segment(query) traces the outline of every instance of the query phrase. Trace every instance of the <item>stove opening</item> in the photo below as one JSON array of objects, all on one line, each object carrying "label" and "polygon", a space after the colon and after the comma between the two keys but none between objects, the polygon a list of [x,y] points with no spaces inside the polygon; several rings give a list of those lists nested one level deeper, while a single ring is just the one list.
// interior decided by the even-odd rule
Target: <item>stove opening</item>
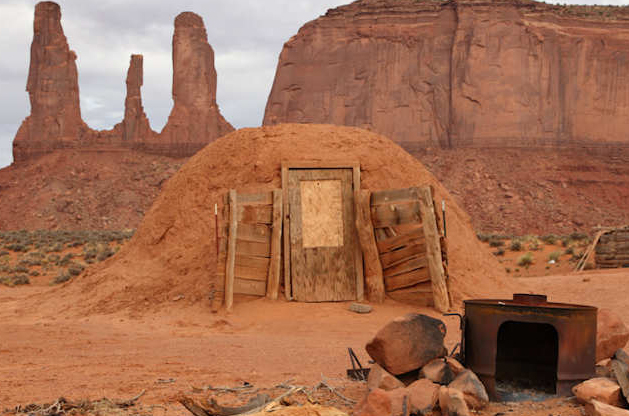
[{"label": "stove opening", "polygon": [[524,390],[554,395],[556,391],[558,352],[558,335],[556,329],[549,324],[507,321],[500,326],[498,333],[496,363],[496,380],[497,388],[503,392],[502,396],[510,396],[509,392],[513,393]]}]

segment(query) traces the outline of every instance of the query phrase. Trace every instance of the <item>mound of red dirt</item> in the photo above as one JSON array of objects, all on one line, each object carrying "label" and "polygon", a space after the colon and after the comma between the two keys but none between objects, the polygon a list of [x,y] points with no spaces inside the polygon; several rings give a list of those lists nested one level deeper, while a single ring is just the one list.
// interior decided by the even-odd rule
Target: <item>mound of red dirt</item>
[{"label": "mound of red dirt", "polygon": [[140,310],[172,304],[172,300],[186,297],[177,304],[208,302],[213,291],[216,256],[215,252],[214,203],[221,203],[223,195],[232,188],[242,192],[260,192],[281,187],[280,164],[282,159],[301,160],[359,160],[361,167],[361,188],[374,190],[409,187],[428,184],[434,186],[436,200],[445,199],[448,209],[447,216],[450,283],[456,306],[463,297],[505,294],[510,286],[494,257],[483,248],[472,229],[469,216],[459,208],[443,186],[416,159],[385,137],[357,128],[317,125],[286,124],[272,127],[242,129],[221,138],[196,154],[165,184],[162,192],[146,215],[132,240],[115,256],[59,289],[65,298],[78,300],[67,304],[67,308],[78,308],[83,313],[111,312],[122,309]]}]

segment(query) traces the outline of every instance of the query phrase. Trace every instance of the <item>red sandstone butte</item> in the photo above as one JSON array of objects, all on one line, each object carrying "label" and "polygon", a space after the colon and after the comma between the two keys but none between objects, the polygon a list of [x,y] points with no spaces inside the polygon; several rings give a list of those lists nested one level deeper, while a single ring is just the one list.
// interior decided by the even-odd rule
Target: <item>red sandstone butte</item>
[{"label": "red sandstone butte", "polygon": [[153,131],[142,106],[141,89],[143,82],[143,55],[132,55],[127,75],[124,120],[109,130],[96,131],[88,127],[81,118],[77,68],[75,63],[76,54],[70,50],[61,25],[61,11],[59,5],[53,2],[41,2],[35,6],[34,34],[31,46],[31,57],[27,88],[31,104],[31,114],[24,120],[14,140],[13,147],[14,161],[19,162],[59,149],[84,149],[95,150],[132,149],[174,157],[188,157],[212,141],[235,129],[221,116],[216,100],[217,75],[214,65],[214,53],[208,42],[203,20],[196,14],[189,12],[181,13],[175,20],[175,31],[173,39],[173,95],[174,105],[168,121],[160,135]]},{"label": "red sandstone butte", "polygon": [[208,42],[206,30],[202,18],[193,12],[184,12],[175,17],[175,29],[173,37],[173,80],[172,93],[174,104],[166,125],[160,135],[160,141],[165,147],[170,143],[177,143],[176,148],[170,149],[168,154],[172,156],[174,152],[180,152],[175,156],[181,156],[193,154],[210,142],[219,137],[235,129],[221,116],[216,100],[217,75],[214,65],[214,52]]},{"label": "red sandstone butte", "polygon": [[131,55],[129,68],[127,73],[126,84],[127,91],[125,101],[125,109],[124,118],[120,126],[123,142],[130,143],[141,142],[147,138],[151,137],[155,134],[150,127],[149,121],[143,109],[141,93],[141,87],[143,83],[143,56],[136,54]]},{"label": "red sandstone butte", "polygon": [[81,118],[77,69],[75,61],[77,57],[74,51],[70,50],[60,22],[61,16],[60,6],[52,2],[39,2],[35,8],[33,41],[31,45],[30,64],[26,89],[29,94],[31,113],[22,123],[13,142],[14,161],[21,161],[40,154],[46,153],[55,148],[63,147],[77,138],[81,130],[86,128]]},{"label": "red sandstone butte", "polygon": [[531,1],[500,0],[491,2],[459,0],[444,2],[408,0],[359,0],[348,5],[329,10],[325,15],[304,25],[284,46],[279,59],[274,84],[267,103],[263,125],[270,125],[287,122],[324,123],[362,127],[386,135],[410,151],[428,146],[453,147],[534,147],[552,145],[629,145],[629,65],[629,9],[612,7],[557,6]]}]

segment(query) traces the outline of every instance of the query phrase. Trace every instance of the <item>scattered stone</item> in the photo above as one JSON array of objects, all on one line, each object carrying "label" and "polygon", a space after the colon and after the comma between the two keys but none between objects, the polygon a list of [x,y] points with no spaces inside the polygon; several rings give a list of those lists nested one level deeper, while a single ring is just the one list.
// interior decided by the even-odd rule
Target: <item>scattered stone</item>
[{"label": "scattered stone", "polygon": [[617,406],[621,406],[623,402],[620,385],[615,381],[609,378],[598,377],[583,382],[573,387],[572,392],[580,402],[584,404],[588,403],[593,399],[597,400],[606,404]]},{"label": "scattered stone", "polygon": [[629,366],[623,362],[615,359],[611,361],[611,367],[612,373],[620,386],[623,395],[628,401],[629,395]]},{"label": "scattered stone", "polygon": [[406,395],[405,389],[398,389],[388,392],[381,389],[376,389],[371,391],[355,406],[353,416],[382,416],[386,415],[397,416],[408,416],[408,399]]},{"label": "scattered stone", "polygon": [[424,415],[430,414],[438,401],[438,397],[439,385],[434,383],[428,379],[421,379],[414,382],[405,389],[408,396],[409,410],[411,414]]},{"label": "scattered stone", "polygon": [[629,365],[629,354],[628,354],[621,348],[622,349],[618,349],[614,354],[613,358],[614,358],[625,363],[625,364]]},{"label": "scattered stone", "polygon": [[593,399],[592,401],[585,406],[587,416],[629,416],[629,411],[621,408],[609,405]]},{"label": "scattered stone", "polygon": [[469,407],[476,409],[480,409],[486,406],[489,402],[489,398],[485,388],[481,381],[478,378],[471,370],[464,370],[450,383],[448,387],[456,389],[462,392]]},{"label": "scattered stone", "polygon": [[454,380],[457,375],[465,369],[459,362],[452,358],[448,357],[434,359],[423,367],[420,372],[420,376],[428,379],[435,383],[443,385],[447,385]]},{"label": "scattered stone", "polygon": [[350,311],[361,314],[370,313],[373,309],[374,308],[370,305],[354,302],[350,304],[349,309]]},{"label": "scattered stone", "polygon": [[438,392],[439,406],[441,408],[442,416],[469,416],[470,414],[464,395],[461,391],[454,388],[450,388],[445,386],[441,386]]},{"label": "scattered stone", "polygon": [[404,388],[405,384],[394,376],[389,373],[378,364],[374,364],[371,368],[369,374],[367,384],[369,392],[375,389],[381,389],[387,391],[392,390],[398,388]]},{"label": "scattered stone", "polygon": [[442,321],[425,315],[412,313],[395,319],[384,326],[366,346],[366,351],[375,361],[392,374],[399,375],[422,367],[433,359],[445,356],[447,351],[443,343],[446,332],[446,327]]},{"label": "scattered stone", "polygon": [[609,358],[619,349],[623,348],[629,340],[629,330],[624,324],[618,316],[608,309],[604,308],[598,309],[597,328],[597,335],[596,358],[597,362],[605,358]]}]

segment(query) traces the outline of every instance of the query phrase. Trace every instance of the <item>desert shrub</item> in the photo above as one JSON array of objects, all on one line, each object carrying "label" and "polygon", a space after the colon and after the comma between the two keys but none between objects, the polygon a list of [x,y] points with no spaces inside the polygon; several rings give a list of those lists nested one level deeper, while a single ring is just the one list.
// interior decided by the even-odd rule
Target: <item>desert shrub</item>
[{"label": "desert shrub", "polygon": [[72,276],[77,276],[84,270],[84,266],[80,264],[76,263],[72,263],[68,268],[68,274]]},{"label": "desert shrub", "polygon": [[63,267],[67,266],[74,257],[74,254],[70,253],[69,253],[59,260],[58,265]]},{"label": "desert shrub", "polygon": [[541,249],[541,245],[539,241],[535,239],[535,240],[530,241],[528,244],[528,249],[532,251],[537,251]]},{"label": "desert shrub", "polygon": [[561,244],[563,247],[567,247],[571,244],[572,240],[568,236],[565,236],[561,237]]},{"label": "desert shrub", "polygon": [[522,249],[522,244],[521,240],[517,239],[513,239],[515,240],[512,240],[509,247],[511,251],[521,251]]},{"label": "desert shrub", "polygon": [[35,270],[33,270],[29,273],[31,277],[32,276],[38,276],[40,275],[39,271]]},{"label": "desert shrub", "polygon": [[581,232],[574,232],[569,235],[569,238],[574,241],[585,240],[589,238],[588,234]]},{"label": "desert shrub", "polygon": [[565,249],[564,254],[573,255],[574,253],[574,247],[571,246]]},{"label": "desert shrub", "polygon": [[112,256],[115,252],[108,246],[104,246],[98,254],[97,257],[98,262],[103,261]]},{"label": "desert shrub", "polygon": [[3,284],[8,286],[12,286],[30,284],[30,281],[27,275],[23,274],[12,274],[14,275],[3,276],[5,277],[0,277],[0,284]]},{"label": "desert shrub", "polygon": [[15,252],[26,252],[28,251],[28,247],[26,245],[18,243],[12,243],[4,246],[8,250]]},{"label": "desert shrub", "polygon": [[92,244],[88,244],[83,247],[83,256],[84,260],[88,261],[89,260],[93,260],[97,257],[98,253],[98,252],[97,248],[93,245]]},{"label": "desert shrub", "polygon": [[556,242],[558,238],[556,235],[552,234],[547,234],[549,235],[546,235],[539,237],[540,240],[546,244],[550,245],[554,245]]},{"label": "desert shrub", "polygon": [[19,273],[27,273],[29,272],[29,268],[22,264],[17,264],[13,269],[14,272]]},{"label": "desert shrub", "polygon": [[58,263],[60,260],[60,255],[56,254],[50,254],[49,256],[48,254],[47,260],[49,263],[58,264]]},{"label": "desert shrub", "polygon": [[504,256],[505,252],[506,251],[502,248],[500,248],[492,253],[495,255],[498,256]]},{"label": "desert shrub", "polygon": [[477,237],[480,241],[484,242],[488,242],[490,240],[491,236],[492,235],[488,234],[477,233]]},{"label": "desert shrub", "polygon": [[553,261],[557,262],[562,254],[562,252],[560,251],[555,251],[550,253],[548,259],[550,260],[548,261]]},{"label": "desert shrub", "polygon": [[524,267],[528,268],[532,263],[533,265],[533,257],[531,252],[524,254],[518,258],[517,263],[518,266]]},{"label": "desert shrub", "polygon": [[510,273],[511,271],[511,269],[507,267],[508,268],[505,268],[506,273]]},{"label": "desert shrub", "polygon": [[71,278],[70,274],[61,270],[60,270],[58,274],[54,279],[52,283],[55,284],[60,284],[69,281]]},{"label": "desert shrub", "polygon": [[0,252],[0,257],[7,256],[10,254],[9,251],[3,250],[1,251]]},{"label": "desert shrub", "polygon": [[500,247],[505,245],[504,241],[494,237],[492,237],[489,241],[490,248],[491,247]]}]

